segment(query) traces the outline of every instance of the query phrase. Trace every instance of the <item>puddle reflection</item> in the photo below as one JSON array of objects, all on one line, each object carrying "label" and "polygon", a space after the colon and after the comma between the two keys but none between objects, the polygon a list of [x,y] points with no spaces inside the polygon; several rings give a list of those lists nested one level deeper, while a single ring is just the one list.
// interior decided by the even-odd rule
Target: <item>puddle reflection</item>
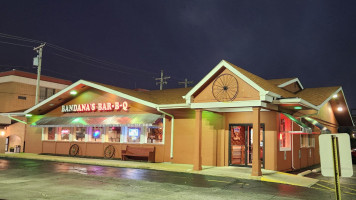
[{"label": "puddle reflection", "polygon": [[7,170],[9,167],[9,163],[11,163],[7,160],[0,159],[0,170]]}]

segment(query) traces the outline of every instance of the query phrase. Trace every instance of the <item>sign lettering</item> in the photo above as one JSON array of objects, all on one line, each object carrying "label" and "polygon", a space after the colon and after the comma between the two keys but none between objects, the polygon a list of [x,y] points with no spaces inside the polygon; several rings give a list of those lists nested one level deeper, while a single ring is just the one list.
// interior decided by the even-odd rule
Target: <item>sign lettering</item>
[{"label": "sign lettering", "polygon": [[93,112],[97,111],[101,112],[108,111],[118,111],[122,110],[124,111],[128,111],[129,107],[128,108],[128,104],[125,100],[123,103],[119,102],[109,103],[111,102],[104,103],[100,103],[80,104],[66,105],[62,105],[62,111],[63,113],[80,112]]}]

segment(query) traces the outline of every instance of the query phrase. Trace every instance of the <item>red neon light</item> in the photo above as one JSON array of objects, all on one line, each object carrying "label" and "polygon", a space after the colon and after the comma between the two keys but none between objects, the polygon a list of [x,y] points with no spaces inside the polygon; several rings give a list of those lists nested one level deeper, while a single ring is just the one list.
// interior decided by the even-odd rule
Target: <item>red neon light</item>
[{"label": "red neon light", "polygon": [[122,110],[124,111],[128,111],[129,107],[128,103],[125,101],[121,103],[119,102],[109,103],[111,102],[105,103],[100,103],[82,104],[66,105],[62,105],[62,111],[63,113],[76,112],[93,112],[98,111],[102,112],[107,111],[118,111]]},{"label": "red neon light", "polygon": [[64,129],[60,132],[63,134],[69,134],[69,130],[68,129]]}]

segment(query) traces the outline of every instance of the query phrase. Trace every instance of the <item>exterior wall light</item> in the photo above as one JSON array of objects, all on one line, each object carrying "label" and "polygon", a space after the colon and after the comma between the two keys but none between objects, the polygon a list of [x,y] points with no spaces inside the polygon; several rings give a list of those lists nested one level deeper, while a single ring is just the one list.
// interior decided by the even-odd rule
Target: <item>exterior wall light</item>
[{"label": "exterior wall light", "polygon": [[342,110],[343,112],[343,108],[340,106],[336,109],[341,112]]},{"label": "exterior wall light", "polygon": [[3,131],[1,131],[1,136],[4,136],[5,134],[5,132]]},{"label": "exterior wall light", "polygon": [[333,96],[334,99],[338,97],[338,95],[336,94],[334,95]]},{"label": "exterior wall light", "polygon": [[24,116],[28,117],[32,117],[32,114],[27,114]]},{"label": "exterior wall light", "polygon": [[71,95],[76,95],[77,93],[77,91],[73,90],[71,91],[70,92]]}]

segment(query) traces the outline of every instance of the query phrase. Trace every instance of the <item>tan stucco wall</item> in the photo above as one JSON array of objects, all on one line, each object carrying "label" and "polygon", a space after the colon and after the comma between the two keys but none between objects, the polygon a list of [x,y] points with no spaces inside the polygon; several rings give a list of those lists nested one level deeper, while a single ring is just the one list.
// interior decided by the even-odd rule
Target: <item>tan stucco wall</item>
[{"label": "tan stucco wall", "polygon": [[[277,166],[277,145],[278,147],[277,138],[277,113],[273,111],[262,111],[261,114],[261,118],[260,123],[265,125],[265,169],[276,170]],[[225,127],[228,132],[229,124],[252,124],[253,122],[252,116],[252,112],[241,112],[239,113],[226,113],[225,118],[226,116],[226,121]],[[225,155],[225,164],[227,164],[228,160],[228,152]],[[226,137],[228,144],[230,138]]]},{"label": "tan stucco wall", "polygon": [[[230,71],[226,69],[220,74],[229,74],[233,76],[237,79],[238,83],[238,93],[234,101],[257,100],[260,100],[259,92],[247,83],[240,78],[238,77]],[[201,91],[201,92],[194,97],[194,103],[209,102],[217,102],[212,92],[213,80]]]},{"label": "tan stucco wall", "polygon": [[[16,148],[14,147],[17,145],[21,145],[21,150],[19,151],[23,152],[25,132],[26,126],[24,123],[17,122],[7,127],[6,136],[10,136],[9,139],[9,148],[12,147]],[[23,117],[16,117],[16,118],[21,120],[23,121],[27,120]]]},{"label": "tan stucco wall", "polygon": [[[5,83],[1,83],[0,86],[0,90],[4,95],[0,95],[0,112],[8,112],[22,110],[29,108],[34,105],[35,101],[35,86],[21,83],[9,82]],[[18,96],[25,96],[27,100],[24,100],[18,99]]]}]

